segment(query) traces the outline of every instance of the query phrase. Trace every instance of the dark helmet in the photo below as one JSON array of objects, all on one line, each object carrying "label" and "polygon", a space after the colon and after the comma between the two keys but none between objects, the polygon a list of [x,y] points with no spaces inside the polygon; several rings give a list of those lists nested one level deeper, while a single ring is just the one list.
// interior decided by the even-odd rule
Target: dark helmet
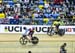
[{"label": "dark helmet", "polygon": [[28,51],[28,53],[33,53],[30,51]]},{"label": "dark helmet", "polygon": [[65,46],[68,44],[64,43],[64,47]]},{"label": "dark helmet", "polygon": [[22,28],[25,29],[26,29],[26,27]]}]

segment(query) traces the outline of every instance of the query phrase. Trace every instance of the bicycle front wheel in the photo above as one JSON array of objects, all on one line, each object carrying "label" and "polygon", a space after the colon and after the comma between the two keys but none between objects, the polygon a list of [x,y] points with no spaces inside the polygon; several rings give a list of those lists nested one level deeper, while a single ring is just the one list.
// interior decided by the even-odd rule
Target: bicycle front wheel
[{"label": "bicycle front wheel", "polygon": [[19,42],[21,43],[19,44],[26,45],[27,43],[27,39],[24,37],[20,37]]}]

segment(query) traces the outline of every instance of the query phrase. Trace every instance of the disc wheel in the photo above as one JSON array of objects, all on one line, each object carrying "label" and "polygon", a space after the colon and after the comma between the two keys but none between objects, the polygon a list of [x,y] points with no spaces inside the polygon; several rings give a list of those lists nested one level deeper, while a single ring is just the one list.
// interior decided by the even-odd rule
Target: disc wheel
[{"label": "disc wheel", "polygon": [[58,36],[63,36],[65,33],[65,29],[59,29],[58,34],[60,35]]},{"label": "disc wheel", "polygon": [[39,40],[37,37],[32,37],[31,41],[32,39],[32,44],[38,44]]}]

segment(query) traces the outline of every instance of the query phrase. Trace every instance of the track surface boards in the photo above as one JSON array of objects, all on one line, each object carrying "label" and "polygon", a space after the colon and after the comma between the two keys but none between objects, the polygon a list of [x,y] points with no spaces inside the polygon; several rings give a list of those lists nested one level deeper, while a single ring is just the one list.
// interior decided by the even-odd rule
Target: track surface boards
[{"label": "track surface boards", "polygon": [[57,35],[51,36],[53,37],[46,35],[33,35],[36,36],[40,39],[38,40],[40,40],[38,44],[36,45],[30,44],[32,43],[27,43],[27,45],[22,45],[19,43],[19,39],[21,36],[21,34],[0,34],[0,53],[28,53],[28,51],[32,51],[32,53],[59,53],[60,49],[60,47],[63,43],[67,43],[67,44],[66,48],[68,53],[75,53],[74,49],[75,51],[75,35],[66,35],[62,37],[61,37]]}]

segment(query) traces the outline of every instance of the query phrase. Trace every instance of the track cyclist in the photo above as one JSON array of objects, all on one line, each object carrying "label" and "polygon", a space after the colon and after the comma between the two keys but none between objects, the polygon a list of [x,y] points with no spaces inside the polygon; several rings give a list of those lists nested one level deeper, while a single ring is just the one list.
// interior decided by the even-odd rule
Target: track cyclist
[{"label": "track cyclist", "polygon": [[24,31],[22,35],[24,37],[28,37],[26,38],[30,41],[33,36],[35,28],[34,27],[27,29],[25,26]]},{"label": "track cyclist", "polygon": [[57,34],[59,29],[60,23],[60,19],[56,20],[55,20],[52,25],[52,30]]}]

